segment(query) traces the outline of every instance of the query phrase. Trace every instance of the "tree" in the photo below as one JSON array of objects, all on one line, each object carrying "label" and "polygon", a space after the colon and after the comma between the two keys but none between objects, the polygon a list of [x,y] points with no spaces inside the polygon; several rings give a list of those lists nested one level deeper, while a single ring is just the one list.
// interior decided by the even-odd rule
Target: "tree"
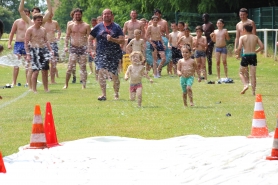
[{"label": "tree", "polygon": [[4,31],[5,33],[9,33],[11,29],[13,23],[14,17],[14,16],[13,12],[4,7],[0,6],[0,18],[3,22],[4,26]]}]

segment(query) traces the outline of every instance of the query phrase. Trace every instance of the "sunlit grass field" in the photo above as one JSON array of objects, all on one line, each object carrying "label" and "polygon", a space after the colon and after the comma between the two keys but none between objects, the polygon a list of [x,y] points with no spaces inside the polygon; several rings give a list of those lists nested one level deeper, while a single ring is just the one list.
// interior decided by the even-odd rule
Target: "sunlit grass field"
[{"label": "sunlit grass field", "polygon": [[[44,119],[46,102],[51,102],[58,140],[60,142],[95,136],[117,136],[148,139],[162,139],[186,135],[200,135],[206,137],[231,136],[237,135],[246,136],[250,134],[252,123],[255,99],[251,92],[251,88],[243,95],[239,94],[243,87],[238,75],[239,61],[232,57],[228,57],[228,76],[234,80],[234,84],[208,84],[203,81],[199,84],[196,79],[193,85],[194,107],[183,108],[182,93],[178,77],[172,77],[166,74],[166,68],[163,68],[162,78],[154,80],[153,84],[149,83],[147,79],[143,79],[143,100],[141,109],[137,107],[137,102],[129,102],[129,83],[123,79],[123,72],[120,76],[121,85],[120,92],[120,99],[116,101],[113,94],[112,82],[107,81],[107,101],[98,101],[97,97],[101,94],[100,88],[93,74],[88,76],[87,89],[82,90],[79,83],[74,84],[70,83],[67,90],[63,90],[67,62],[62,62],[58,64],[59,76],[56,80],[57,84],[49,85],[50,93],[44,92],[43,86],[39,85],[37,94],[30,92],[23,85],[25,84],[24,69],[20,69],[18,80],[22,85],[12,88],[0,88],[0,122],[0,151],[6,156],[18,151],[18,147],[29,144],[35,105],[40,104],[43,118]],[[275,129],[278,110],[277,91],[278,63],[271,58],[266,58],[259,54],[258,58],[257,79],[257,94],[262,94],[263,103],[268,127],[270,132]],[[12,82],[12,67],[0,66],[0,87]],[[215,59],[213,59],[213,75],[208,76],[208,80],[216,81],[216,74]],[[77,82],[79,82],[79,66],[77,72]],[[224,78],[223,66],[221,64],[221,73]],[[42,81],[40,75],[38,80]],[[227,117],[228,112],[231,116]]]}]

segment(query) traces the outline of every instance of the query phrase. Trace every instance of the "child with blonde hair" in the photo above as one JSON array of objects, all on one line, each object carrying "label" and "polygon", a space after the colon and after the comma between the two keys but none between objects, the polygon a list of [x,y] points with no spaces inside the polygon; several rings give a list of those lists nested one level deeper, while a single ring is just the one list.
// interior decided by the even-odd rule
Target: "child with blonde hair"
[{"label": "child with blonde hair", "polygon": [[151,78],[150,78],[145,70],[144,66],[142,64],[144,58],[143,54],[139,51],[134,51],[130,54],[131,66],[130,64],[125,74],[125,80],[131,79],[130,80],[130,100],[134,102],[137,94],[138,102],[138,107],[141,107],[142,99],[142,77],[145,76],[151,83],[153,82]]}]

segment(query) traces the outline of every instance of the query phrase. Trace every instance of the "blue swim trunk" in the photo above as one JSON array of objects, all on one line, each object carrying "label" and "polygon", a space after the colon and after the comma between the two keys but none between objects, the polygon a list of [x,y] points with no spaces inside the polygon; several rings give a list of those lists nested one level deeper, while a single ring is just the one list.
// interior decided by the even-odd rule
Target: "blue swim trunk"
[{"label": "blue swim trunk", "polygon": [[[164,49],[163,45],[161,41],[152,41],[156,46],[156,50],[159,51],[164,51]],[[151,44],[150,47],[153,52],[155,49]]]},{"label": "blue swim trunk", "polygon": [[172,47],[172,60],[174,64],[177,64],[179,59],[183,58],[182,57],[181,50],[175,47]]},{"label": "blue swim trunk", "polygon": [[180,80],[180,84],[182,88],[183,93],[186,93],[186,87],[188,86],[192,86],[194,81],[194,77],[193,76],[187,77],[182,77],[181,75]]},{"label": "blue swim trunk", "polygon": [[220,47],[222,48],[217,47],[215,48],[215,52],[218,52],[222,54],[227,54],[227,50],[226,46],[224,47]]},{"label": "blue swim trunk", "polygon": [[24,46],[24,42],[15,42],[14,47],[14,52],[13,53],[15,54],[26,55],[25,47]]},{"label": "blue swim trunk", "polygon": [[206,51],[196,50],[194,54],[194,56],[195,58],[206,57],[206,52],[204,52]]},{"label": "blue swim trunk", "polygon": [[257,58],[256,53],[253,53],[249,54],[243,54],[242,57],[240,65],[244,67],[247,67],[248,65],[257,66]]}]

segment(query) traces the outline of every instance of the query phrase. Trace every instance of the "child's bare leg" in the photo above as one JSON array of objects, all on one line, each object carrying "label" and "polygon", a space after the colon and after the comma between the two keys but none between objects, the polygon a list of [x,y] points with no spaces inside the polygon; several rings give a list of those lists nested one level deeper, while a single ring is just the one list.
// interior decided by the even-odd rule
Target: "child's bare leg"
[{"label": "child's bare leg", "polygon": [[33,71],[31,79],[32,83],[32,91],[35,93],[37,93],[37,87],[36,89],[37,84],[37,80],[39,72],[38,70],[34,71]]},{"label": "child's bare leg", "polygon": [[216,52],[215,54],[216,60],[217,76],[217,79],[220,80],[220,59],[221,53],[220,52]]},{"label": "child's bare leg", "polygon": [[222,54],[222,58],[224,69],[225,77],[228,78],[228,73],[227,60],[227,54]]},{"label": "child's bare leg", "polygon": [[130,99],[131,101],[135,101],[136,96],[136,92],[130,92]]},{"label": "child's bare leg", "polygon": [[256,66],[250,66],[250,72],[251,82],[252,90],[252,94],[255,95],[256,87]]},{"label": "child's bare leg", "polygon": [[173,61],[171,60],[167,65],[167,74],[172,75],[173,73],[172,74],[173,66]]},{"label": "child's bare leg", "polygon": [[207,80],[206,66],[206,58],[205,57],[201,57],[202,66],[201,64],[201,66],[205,80]]},{"label": "child's bare leg", "polygon": [[120,83],[119,76],[116,74],[117,75],[113,74],[112,73],[113,86],[115,95],[114,96],[114,97],[117,101],[119,99],[119,95]]},{"label": "child's bare leg", "polygon": [[80,68],[80,75],[82,83],[82,89],[85,89],[86,88],[87,74],[86,65],[87,61],[87,57],[86,55],[82,55],[80,58],[79,66]]},{"label": "child's bare leg", "polygon": [[246,67],[240,66],[240,73],[239,75],[244,86],[243,91],[242,89],[241,94],[244,94],[247,89],[248,91],[249,76],[248,67]]},{"label": "child's bare leg", "polygon": [[48,70],[43,70],[41,71],[42,75],[42,81],[44,88],[45,92],[49,92],[48,85]]},{"label": "child's bare leg", "polygon": [[160,51],[159,53],[161,58],[161,61],[158,67],[158,70],[160,76],[164,63],[166,62],[165,52],[164,51]]},{"label": "child's bare leg", "polygon": [[137,88],[136,92],[138,100],[138,107],[141,107],[142,101],[142,87],[138,87],[140,88]]},{"label": "child's bare leg", "polygon": [[155,50],[152,52],[153,62],[153,74],[156,78],[157,76],[157,50]]},{"label": "child's bare leg", "polygon": [[184,107],[187,107],[187,92],[183,92],[183,93],[182,97],[183,95],[183,99]]},{"label": "child's bare leg", "polygon": [[177,64],[174,64],[173,62],[173,67],[174,75],[177,75]]},{"label": "child's bare leg", "polygon": [[196,58],[197,66],[198,82],[201,82],[201,58],[199,57],[200,58]]},{"label": "child's bare leg", "polygon": [[194,106],[193,99],[193,94],[191,86],[187,86],[187,93],[190,101],[190,105],[193,106]]}]

